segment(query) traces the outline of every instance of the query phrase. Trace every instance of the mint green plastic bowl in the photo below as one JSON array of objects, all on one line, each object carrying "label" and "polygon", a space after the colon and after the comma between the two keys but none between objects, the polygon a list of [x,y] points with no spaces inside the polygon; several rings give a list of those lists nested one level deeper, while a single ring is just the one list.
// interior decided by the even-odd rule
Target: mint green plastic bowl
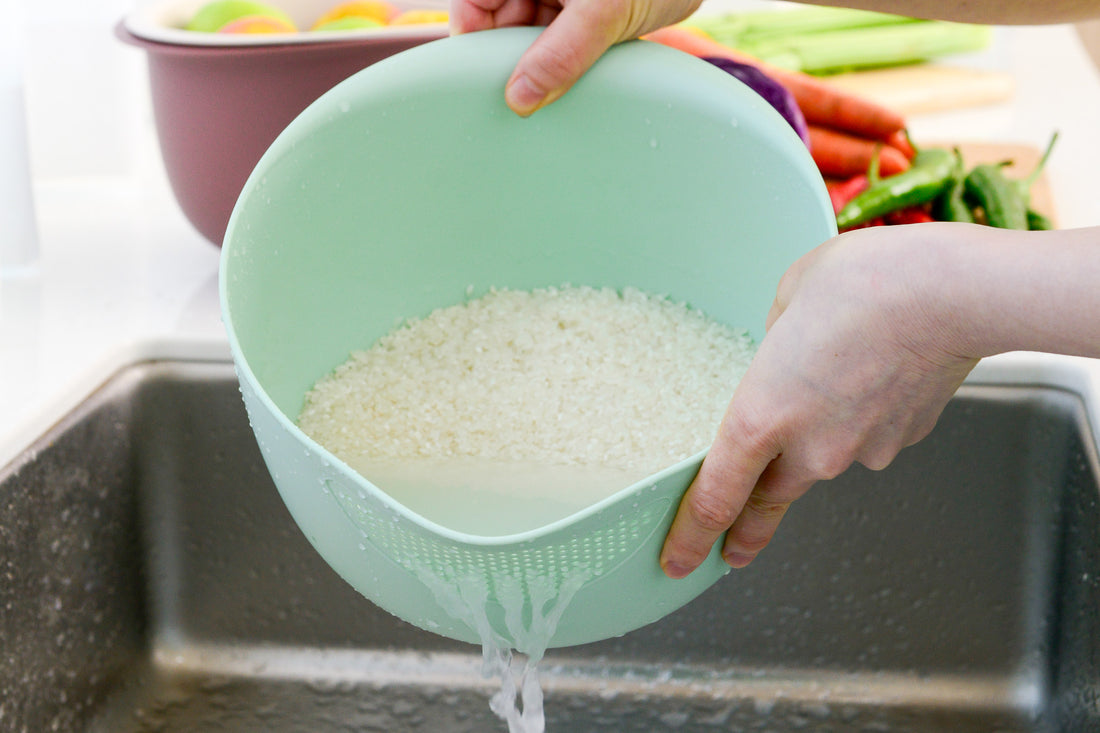
[{"label": "mint green plastic bowl", "polygon": [[221,281],[223,315],[250,419],[268,468],[291,514],[324,559],[357,590],[383,608],[420,627],[463,641],[481,642],[477,619],[448,611],[456,591],[473,586],[488,596],[488,623],[501,639],[521,649],[525,640],[505,615],[506,594],[526,593],[521,626],[552,615],[552,605],[529,600],[539,584],[554,593],[570,582],[582,583],[558,622],[549,646],[573,645],[618,636],[662,617],[694,598],[728,571],[717,549],[687,580],[668,580],[658,566],[658,553],[679,501],[701,463],[702,455],[683,461],[573,516],[521,534],[476,537],[432,523],[396,502],[302,433],[294,423],[308,389],[356,349],[365,348],[401,321],[497,287],[528,289],[561,284],[632,287],[677,298],[759,338],[780,276],[800,255],[835,234],[834,217],[823,182],[802,142],[768,104],[725,72],[671,49],[640,41],[615,47],[560,101],[524,120],[503,105],[503,86],[516,61],[538,32],[524,27],[459,36],[421,45],[372,66],[334,88],[302,113],[277,139],[254,170],[232,213],[223,247]]}]

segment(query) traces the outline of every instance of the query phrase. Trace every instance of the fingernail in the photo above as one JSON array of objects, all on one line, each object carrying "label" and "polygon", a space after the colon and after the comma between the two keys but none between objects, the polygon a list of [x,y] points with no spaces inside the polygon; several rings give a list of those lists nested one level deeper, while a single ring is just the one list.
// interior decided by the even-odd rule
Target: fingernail
[{"label": "fingernail", "polygon": [[526,75],[521,75],[513,79],[506,89],[505,95],[507,104],[519,114],[525,116],[534,112],[546,97],[546,93],[534,86]]},{"label": "fingernail", "polygon": [[668,561],[662,564],[662,567],[666,575],[673,579],[682,579],[691,573],[693,569],[674,561]]},{"label": "fingernail", "polygon": [[738,569],[746,567],[748,565],[754,560],[755,556],[747,554],[732,552],[727,552],[723,554],[724,561],[734,568]]}]

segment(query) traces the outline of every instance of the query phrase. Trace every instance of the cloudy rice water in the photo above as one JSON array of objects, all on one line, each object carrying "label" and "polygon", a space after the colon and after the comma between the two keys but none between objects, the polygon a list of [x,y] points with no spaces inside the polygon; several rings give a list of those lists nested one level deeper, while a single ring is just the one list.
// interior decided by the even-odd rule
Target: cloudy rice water
[{"label": "cloudy rice water", "polygon": [[[568,516],[706,449],[713,440],[723,413],[755,350],[748,333],[719,323],[683,303],[637,290],[565,286],[527,291],[497,289],[400,326],[323,377],[307,395],[298,422],[303,431],[412,511],[452,530],[496,537],[531,530]],[[502,693],[494,697],[493,709],[514,731],[543,731],[541,696],[534,668],[521,669],[517,686],[504,648],[485,638],[486,669],[505,678]],[[525,652],[533,665],[540,658],[554,632],[550,623]],[[454,613],[476,618],[486,612],[467,599]],[[515,710],[515,689],[523,692],[524,714]],[[558,597],[555,612],[558,618],[569,598]],[[448,590],[436,583],[437,598]]]}]

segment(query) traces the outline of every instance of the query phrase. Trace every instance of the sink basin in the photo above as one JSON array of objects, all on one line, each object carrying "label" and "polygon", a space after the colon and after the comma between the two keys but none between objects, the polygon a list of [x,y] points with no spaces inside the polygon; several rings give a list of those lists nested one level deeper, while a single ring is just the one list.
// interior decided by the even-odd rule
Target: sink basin
[{"label": "sink basin", "polygon": [[[615,640],[551,651],[541,667],[549,731],[1029,731],[1100,731],[1100,469],[1080,396],[1054,386],[968,384],[953,399],[933,434],[882,472],[854,469],[817,487],[791,509],[775,541],[750,568],[732,573],[681,611]],[[158,732],[503,731],[487,704],[496,682],[480,677],[480,649],[418,630],[374,607],[326,566],[294,525],[267,474],[245,415],[231,364],[182,360],[139,363],[126,367],[0,473],[0,725],[4,731]]]}]

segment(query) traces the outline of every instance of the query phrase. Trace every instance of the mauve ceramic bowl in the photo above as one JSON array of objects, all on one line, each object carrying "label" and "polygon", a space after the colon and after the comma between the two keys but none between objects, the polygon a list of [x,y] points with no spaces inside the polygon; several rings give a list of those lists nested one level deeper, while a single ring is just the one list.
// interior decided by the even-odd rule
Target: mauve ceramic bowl
[{"label": "mauve ceramic bowl", "polygon": [[[119,38],[146,51],[156,130],[169,182],[185,216],[204,237],[220,246],[231,211],[250,172],[274,139],[304,108],[337,83],[377,61],[414,46],[448,35],[445,24],[393,27],[376,30],[257,35],[228,35],[185,31],[181,28],[201,2],[177,1],[144,8],[124,18],[115,29]],[[304,28],[339,0],[274,0],[271,4],[281,7]],[[438,6],[438,0],[424,0],[393,4],[417,9]]]}]

